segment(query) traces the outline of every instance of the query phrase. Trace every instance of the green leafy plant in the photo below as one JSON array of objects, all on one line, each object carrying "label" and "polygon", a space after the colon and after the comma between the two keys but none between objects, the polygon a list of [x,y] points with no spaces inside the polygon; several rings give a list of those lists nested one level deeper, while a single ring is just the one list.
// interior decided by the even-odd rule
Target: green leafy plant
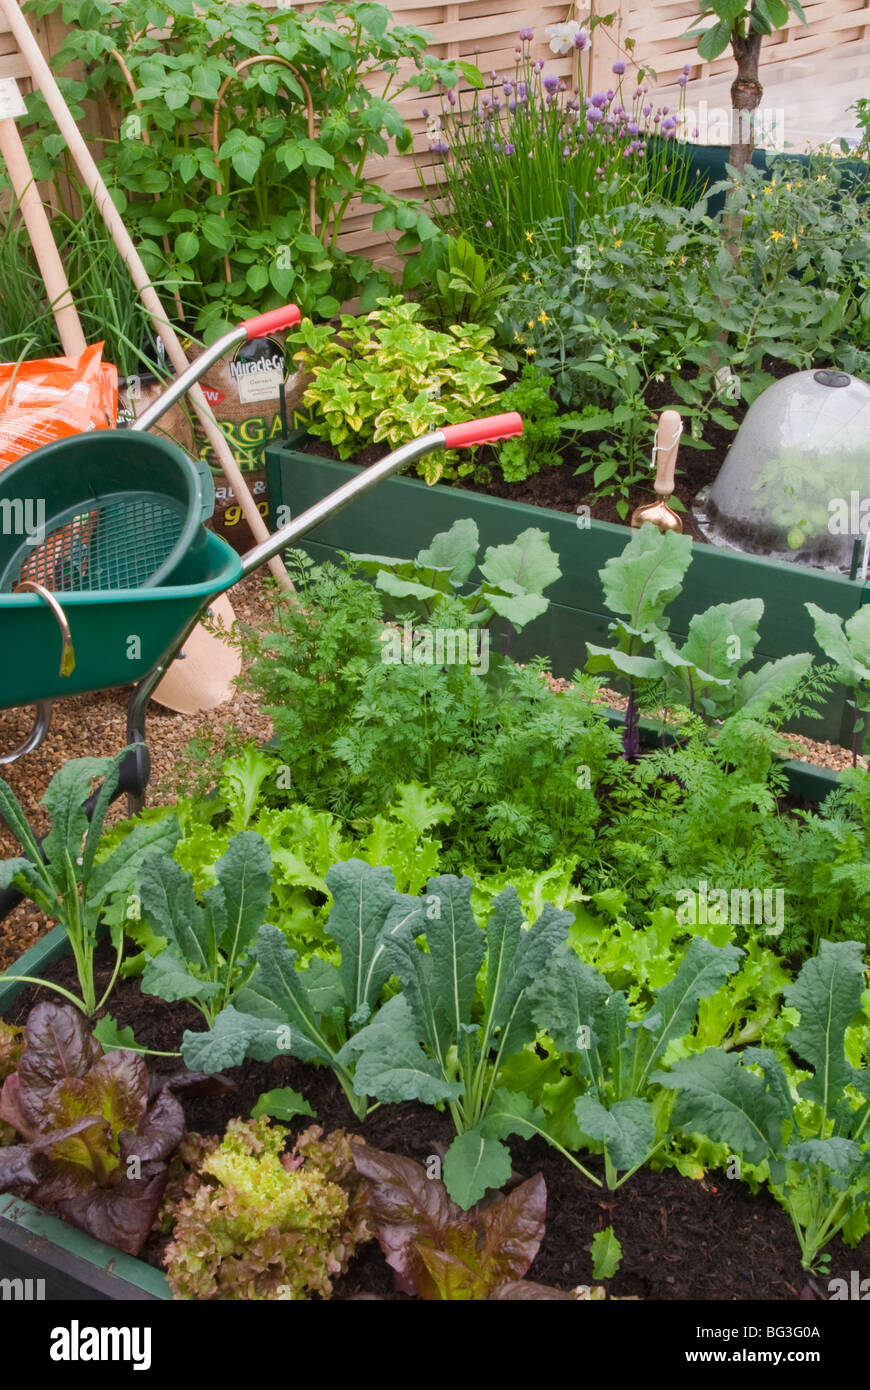
[{"label": "green leafy plant", "polygon": [[672,1116],[673,1125],[723,1142],[749,1163],[768,1162],[772,1190],[791,1217],[805,1269],[819,1268],[823,1247],[853,1218],[865,1210],[870,1194],[870,1130],[870,1069],[853,1067],[845,1055],[846,1031],[860,1009],[864,978],[863,950],[859,942],[822,942],[819,954],[804,964],[795,984],[786,991],[786,1003],[800,1014],[800,1023],[788,1034],[788,1044],[809,1067],[808,1075],[792,1090],[778,1058],[768,1049],[748,1048],[740,1056],[713,1049],[675,1063],[668,1072],[656,1073],[651,1080],[678,1093]]},{"label": "green leafy plant", "polygon": [[646,525],[637,529],[620,556],[612,557],[600,571],[607,608],[622,616],[609,627],[619,643],[614,649],[588,644],[587,669],[596,674],[608,673],[629,681],[629,701],[625,726],[625,752],[628,757],[638,757],[638,687],[661,681],[661,702],[682,704],[710,719],[739,711],[744,718],[758,717],[789,696],[805,678],[813,660],[809,653],[799,653],[769,662],[756,671],[740,676],[739,671],[754,655],[763,608],[762,600],[738,600],[709,608],[691,619],[686,643],[679,649],[670,638],[664,611],[678,595],[692,556],[691,538]]},{"label": "green leafy plant", "polygon": [[290,1152],[283,1152],[289,1131],[262,1118],[249,1121],[231,1120],[222,1142],[207,1141],[195,1172],[189,1175],[174,1215],[173,1237],[164,1257],[167,1275],[174,1298],[205,1300],[306,1300],[314,1296],[330,1298],[334,1278],[345,1271],[358,1246],[372,1237],[347,1134],[338,1130],[323,1141],[320,1127],[306,1129]]},{"label": "green leafy plant", "polygon": [[[594,790],[619,741],[587,699],[592,683],[581,678],[576,688],[554,696],[543,678],[546,661],[531,662],[522,670],[509,661],[492,662],[492,680],[467,661],[439,662],[429,634],[429,651],[395,662],[395,647],[404,658],[404,638],[386,636],[380,620],[399,601],[420,609],[431,603],[442,614],[454,585],[442,572],[454,565],[453,552],[434,545],[407,565],[414,573],[421,562],[441,587],[431,598],[398,600],[330,565],[294,568],[305,595],[304,604],[277,605],[275,631],[246,638],[247,684],[274,722],[281,760],[292,770],[294,795],[353,822],[368,822],[396,800],[398,787],[412,780],[431,789],[435,804],[453,808],[448,825],[439,831],[442,869],[474,864],[487,869],[516,862],[520,852],[531,869],[592,843],[591,823],[597,816]],[[528,619],[541,608],[548,575],[534,583],[517,569],[517,556],[534,563],[536,574],[554,567],[531,531],[522,547],[495,548],[485,555],[483,590],[490,610],[497,604]],[[449,627],[465,626],[465,607],[455,605]],[[577,765],[589,768],[589,786],[578,785]]]},{"label": "green leafy plant", "polygon": [[[328,317],[360,290],[372,303],[387,281],[368,258],[343,251],[339,238],[353,199],[376,205],[375,229],[397,229],[402,252],[435,235],[436,228],[420,204],[396,197],[366,176],[366,162],[409,149],[411,136],[393,101],[407,90],[455,80],[460,70],[476,81],[476,70],[466,64],[450,65],[427,56],[427,34],[415,26],[394,25],[385,6],[351,0],[322,4],[306,14],[289,5],[267,10],[255,3],[154,4],[152,0],[89,0],[86,12],[65,0],[39,0],[38,14],[57,12],[71,26],[58,59],[84,64],[84,79],[66,87],[78,115],[80,100],[92,98],[121,110],[120,130],[102,162],[103,173],[134,229],[147,266],[154,279],[174,282],[187,315],[207,341],[246,317],[290,301],[308,313]],[[64,143],[46,120],[36,177],[44,177]],[[32,113],[44,118],[44,102],[31,98]]]},{"label": "green leafy plant", "polygon": [[[397,616],[416,616],[426,623],[481,628],[489,627],[496,615],[508,621],[518,631],[545,612],[549,603],[542,592],[561,577],[561,569],[545,532],[529,527],[511,543],[487,548],[483,560],[479,560],[479,531],[473,519],[456,520],[449,531],[435,535],[430,546],[421,550],[413,561],[379,556],[355,554],[352,558],[359,569],[375,578],[375,587],[387,595],[391,613]],[[468,593],[470,578],[476,567],[483,577],[475,589]]]},{"label": "green leafy plant", "polygon": [[611,1225],[594,1234],[590,1249],[593,1262],[593,1279],[610,1279],[616,1272],[622,1259],[622,1247]]},{"label": "green leafy plant", "polygon": [[[527,927],[515,890],[506,889],[495,899],[485,931],[477,924],[470,905],[471,880],[441,875],[429,881],[424,898],[397,909],[387,924],[383,947],[386,970],[397,975],[402,989],[381,1008],[375,1019],[349,1039],[346,1051],[356,1059],[355,1088],[388,1103],[414,1099],[430,1104],[446,1101],[458,1133],[444,1158],[443,1174],[447,1191],[464,1209],[472,1206],[491,1187],[500,1187],[511,1174],[510,1154],[501,1139],[513,1129],[503,1127],[500,1109],[493,1105],[499,1065],[535,1038],[530,1006],[534,982],[569,928],[571,916],[546,904],[537,921]],[[415,938],[425,933],[428,951],[420,951]],[[476,983],[485,966],[482,999]]]},{"label": "green leafy plant", "polygon": [[515,1299],[556,1299],[570,1296],[523,1279],[538,1251],[545,1232],[546,1188],[542,1175],[536,1175],[483,1208],[466,1212],[452,1202],[443,1183],[412,1159],[382,1151],[356,1140],[352,1145],[354,1163],[368,1185],[367,1205],[386,1261],[393,1270],[397,1288],[428,1301],[480,1301],[509,1296]]},{"label": "green leafy plant", "polygon": [[508,282],[506,276],[495,271],[489,261],[478,253],[466,238],[441,234],[423,244],[419,253],[406,262],[402,284],[404,290],[416,291],[427,320],[440,330],[446,331],[454,324],[472,323],[485,327],[494,327],[499,304],[503,296],[514,291],[516,287]]},{"label": "green leafy plant", "polygon": [[363,1119],[368,1109],[368,1099],[354,1082],[354,1058],[347,1045],[350,1037],[367,1022],[377,1006],[390,973],[385,940],[403,916],[416,910],[416,900],[395,893],[392,871],[353,860],[334,866],[325,877],[333,900],[326,931],[341,953],[337,966],[314,956],[304,971],[297,967],[297,952],[289,947],[281,931],[269,925],[261,926],[251,950],[252,974],[216,1018],[209,1032],[184,1032],[181,1052],[188,1064],[208,1074],[241,1064],[248,1055],[264,1061],[284,1054],[331,1067],[357,1117]]},{"label": "green leafy plant", "polygon": [[813,603],[806,603],[805,607],[813,620],[816,640],[825,654],[835,665],[834,675],[851,693],[850,703],[854,712],[852,739],[852,765],[856,767],[858,754],[863,744],[864,752],[870,750],[870,609],[862,607],[844,622],[840,616],[826,612]]},{"label": "green leafy plant", "polygon": [[[418,435],[495,411],[497,397],[491,388],[503,379],[496,352],[490,346],[494,331],[471,323],[454,324],[442,334],[420,322],[421,306],[396,296],[378,298],[377,307],[365,316],[341,315],[339,330],[305,320],[287,339],[295,359],[313,379],[302,396],[302,405],[314,411],[308,432],[332,442],[343,460],[383,440],[395,447]],[[473,472],[473,463],[454,464],[455,452],[421,458],[417,470],[431,485],[444,476]]]},{"label": "green leafy plant", "polygon": [[613,990],[603,976],[568,950],[557,953],[530,989],[532,1015],[538,1027],[547,1032],[561,1053],[571,1057],[579,1094],[573,1102],[573,1115],[584,1146],[590,1141],[603,1148],[606,1186],[617,1189],[667,1141],[667,1116],[655,1111],[651,1093],[657,1077],[654,1067],[661,1062],[670,1044],[684,1036],[693,1026],[700,1000],[716,992],[739,966],[743,951],[733,946],[716,947],[702,937],[694,938],[673,978],[656,993],[654,1002],[643,1016],[632,1020],[626,993]]},{"label": "green leafy plant", "polygon": [[94,1237],[134,1255],[141,1249],[159,1208],[168,1177],[167,1160],[185,1133],[184,1113],[169,1079],[152,1094],[146,1062],[126,1050],[106,1054],[89,1032],[80,1012],[70,1006],[40,1003],[31,1010],[25,1027],[25,1046],[14,1073],[7,1075],[0,1096],[0,1119],[14,1130],[21,1142],[0,1148],[0,1191],[11,1192],[59,1213],[66,1221]]},{"label": "green leafy plant", "polygon": [[516,411],[523,417],[523,432],[521,436],[502,442],[497,448],[496,462],[507,482],[520,482],[540,471],[544,466],[559,466],[562,462],[562,450],[571,447],[578,431],[584,428],[583,418],[575,413],[560,413],[557,402],[553,399],[551,382],[537,365],[529,363],[523,367],[520,378],[511,384],[501,395],[500,404],[505,411]]},{"label": "green leafy plant", "polygon": [[147,953],[141,989],[169,1002],[188,1000],[199,1010],[210,1027],[254,971],[250,953],[268,912],[271,898],[271,858],[265,841],[254,832],[245,831],[235,835],[216,867],[216,883],[204,893],[202,907],[196,902],[192,879],[167,855],[149,855],[140,866],[137,881],[142,920],[151,933],[154,948],[162,941],[164,947],[153,955]]},{"label": "green leafy plant", "polygon": [[[97,863],[100,840],[121,763],[130,750],[126,749],[113,758],[86,758],[69,761],[55,774],[42,800],[51,820],[51,828],[41,845],[36,841],[22,809],[8,785],[0,779],[0,813],[25,851],[25,856],[0,863],[0,888],[13,886],[33,900],[42,912],[65,927],[76,966],[80,996],[53,982],[13,975],[5,977],[52,988],[88,1015],[94,1015],[109,997],[120,968],[124,942],[121,926],[112,926],[112,942],[116,952],[115,968],[103,995],[98,1000],[94,977],[94,957],[100,920],[112,897],[125,901],[143,858],[156,849],[171,850],[180,832],[172,817],[137,825],[113,854]],[[103,779],[89,818],[84,807],[95,779]]]}]

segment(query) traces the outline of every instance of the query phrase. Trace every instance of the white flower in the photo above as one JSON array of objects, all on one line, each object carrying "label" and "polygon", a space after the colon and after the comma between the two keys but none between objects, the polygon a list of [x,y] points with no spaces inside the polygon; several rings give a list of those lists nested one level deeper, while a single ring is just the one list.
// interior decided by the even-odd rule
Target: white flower
[{"label": "white flower", "polygon": [[428,140],[438,139],[442,127],[441,118],[437,116],[430,116],[427,120],[426,127]]},{"label": "white flower", "polygon": [[552,25],[546,28],[545,32],[550,39],[550,50],[557,55],[565,55],[571,52],[574,47],[575,36],[579,33],[582,27],[578,21],[572,20]]}]

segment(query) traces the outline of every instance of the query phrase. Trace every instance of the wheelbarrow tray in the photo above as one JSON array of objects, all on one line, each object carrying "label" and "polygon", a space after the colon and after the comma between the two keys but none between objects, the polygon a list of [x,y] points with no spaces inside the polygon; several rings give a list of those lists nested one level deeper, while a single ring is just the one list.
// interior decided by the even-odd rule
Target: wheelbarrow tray
[{"label": "wheelbarrow tray", "polygon": [[75,668],[69,677],[59,676],[61,636],[56,618],[39,594],[0,594],[0,709],[133,684],[145,676],[182,640],[194,616],[207,605],[207,600],[232,587],[242,575],[241,559],[221,537],[206,531],[206,542],[184,560],[172,585],[147,589],[73,593],[62,596],[63,609],[70,627],[75,655]]}]

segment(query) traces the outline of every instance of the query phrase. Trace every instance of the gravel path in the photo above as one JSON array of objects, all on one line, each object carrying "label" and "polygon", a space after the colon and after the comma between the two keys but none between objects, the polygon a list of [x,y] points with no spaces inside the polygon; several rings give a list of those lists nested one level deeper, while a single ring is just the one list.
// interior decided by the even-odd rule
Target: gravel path
[{"label": "gravel path", "polygon": [[[48,827],[46,815],[39,803],[50,780],[65,761],[82,756],[110,756],[125,746],[128,690],[118,689],[94,695],[74,697],[56,704],[51,727],[41,747],[0,772],[18,797],[34,829],[41,835]],[[178,758],[192,738],[210,729],[239,730],[242,735],[262,741],[271,736],[271,720],[258,712],[253,696],[236,690],[231,700],[214,710],[194,715],[179,715],[151,702],[146,725],[153,767],[147,803],[163,804],[174,799]],[[0,970],[4,969],[46,929],[45,917],[27,900],[0,924]],[[240,583],[230,595],[237,621],[263,628],[269,621],[271,581],[256,573]],[[0,711],[0,749],[10,749],[23,740],[32,724],[32,708]],[[21,847],[0,819],[0,859],[19,855]],[[126,817],[126,799],[122,797],[110,811],[109,820],[111,824]]]}]

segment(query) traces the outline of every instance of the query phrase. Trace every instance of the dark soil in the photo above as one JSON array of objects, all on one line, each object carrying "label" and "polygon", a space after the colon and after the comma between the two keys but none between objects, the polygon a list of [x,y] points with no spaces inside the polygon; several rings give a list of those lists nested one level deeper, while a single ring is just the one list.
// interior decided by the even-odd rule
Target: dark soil
[{"label": "dark soil", "polygon": [[[451,485],[457,488],[534,506],[572,513],[582,504],[589,506],[591,516],[598,521],[627,525],[635,508],[657,500],[652,486],[653,474],[650,467],[647,483],[632,486],[628,492],[628,511],[623,519],[617,510],[618,496],[595,499],[590,472],[575,473],[582,460],[579,451],[569,448],[564,451],[561,466],[549,467],[519,483],[506,482],[497,466],[488,467],[496,455],[482,452],[479,476],[460,479]],[[674,496],[684,507],[679,513],[684,532],[702,543],[709,543],[693,517],[691,506],[699,492],[714,481],[735,438],[735,432],[709,420],[704,425],[703,439],[704,449],[689,447],[684,434],[678,458]],[[668,386],[656,384],[648,395],[647,404],[656,415],[666,408],[681,408]],[[367,467],[385,455],[386,446],[378,443],[364,449],[348,462]],[[302,451],[326,458],[335,458],[337,450],[329,442],[311,438],[302,443]],[[764,367],[777,380],[797,370],[779,359],[765,358]],[[587,461],[606,436],[586,435],[585,455]],[[738,404],[732,409],[735,421],[739,426],[746,414],[746,405]]]},{"label": "dark soil", "polygon": [[[623,1248],[622,1265],[607,1287],[614,1297],[648,1300],[793,1300],[811,1296],[787,1214],[764,1191],[754,1195],[741,1183],[713,1173],[701,1181],[686,1180],[674,1171],[640,1171],[615,1194],[594,1187],[543,1141],[511,1144],[518,1180],[542,1171],[547,1184],[549,1217],[546,1236],[528,1278],[567,1290],[593,1282],[589,1247],[594,1233],[612,1224]],[[444,1151],[454,1135],[448,1116],[414,1103],[380,1107],[362,1124],[356,1120],[331,1072],[287,1058],[265,1064],[250,1062],[228,1073],[237,1088],[228,1094],[185,1101],[189,1129],[205,1134],[220,1134],[233,1116],[247,1117],[261,1092],[281,1086],[293,1086],[306,1096],[326,1132],[340,1126],[362,1134],[371,1144],[421,1160]],[[137,981],[120,981],[111,997],[111,1012],[121,1026],[131,1026],[140,1044],[161,1050],[175,1049],[185,1028],[200,1030],[202,1018],[185,1003],[170,1004],[142,994]],[[358,1298],[403,1299],[375,1241],[361,1252],[335,1287],[334,1297],[343,1300]],[[831,1244],[831,1277],[870,1276],[870,1239],[851,1251],[838,1240]],[[6,1016],[21,1024],[33,1002],[50,994],[29,986]],[[75,988],[74,965],[69,957],[46,972],[55,981]],[[159,1268],[166,1238],[152,1235],[141,1257]],[[180,1059],[153,1058],[154,1070],[164,1074],[182,1066]],[[108,982],[109,949],[98,952],[98,977],[103,986]],[[294,1134],[314,1121],[303,1119],[292,1126]]]},{"label": "dark soil", "polygon": [[[652,469],[647,486],[636,485],[629,489],[627,518],[623,519],[617,511],[617,497],[595,499],[589,472],[575,473],[581,461],[578,450],[566,448],[561,466],[547,467],[520,483],[507,483],[497,467],[491,467],[489,479],[468,476],[451,484],[458,489],[558,511],[574,513],[580,504],[588,505],[593,519],[625,525],[635,508],[657,500],[652,485]],[[711,423],[705,431],[705,438],[712,446],[708,452],[683,448],[676,476],[674,494],[686,510],[679,512],[684,531],[698,541],[707,543],[691,512],[691,505],[699,491],[714,480],[735,437],[733,432]],[[301,445],[301,450],[319,457],[335,459],[337,450],[328,441],[310,438]],[[380,444],[367,447],[348,462],[367,467],[385,455],[386,446]]]}]

